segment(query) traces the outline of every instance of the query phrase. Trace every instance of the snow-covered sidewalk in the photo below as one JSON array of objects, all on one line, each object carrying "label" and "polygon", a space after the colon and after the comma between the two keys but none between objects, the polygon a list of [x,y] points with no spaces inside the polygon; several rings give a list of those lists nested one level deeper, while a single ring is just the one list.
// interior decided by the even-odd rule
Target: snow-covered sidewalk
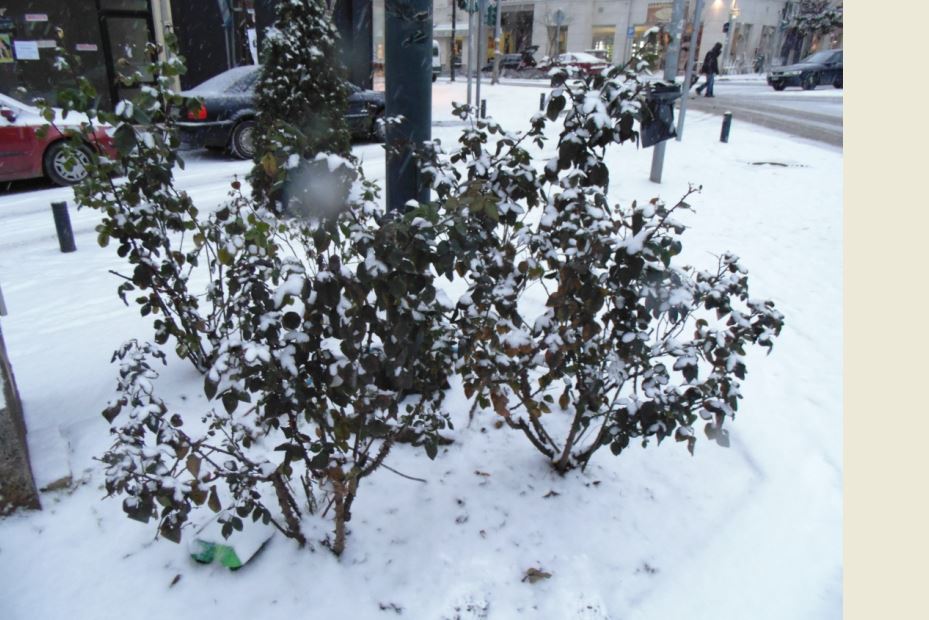
[{"label": "snow-covered sidewalk", "polygon": [[[598,452],[587,471],[558,478],[520,435],[494,427],[494,412],[479,412],[470,427],[463,393],[454,383],[447,403],[456,425],[455,440],[431,463],[419,449],[404,447],[392,451],[390,466],[426,484],[378,470],[357,497],[346,554],[339,561],[318,546],[312,554],[277,536],[241,571],[195,564],[184,547],[152,538],[154,530],[124,517],[118,500],[104,500],[99,455],[109,446],[108,425],[100,414],[116,386],[111,351],[128,338],[150,339],[150,321],[119,302],[110,270],[121,264],[113,248],[97,248],[94,212],[72,213],[79,252],[59,254],[48,203],[68,198],[69,190],[53,189],[0,197],[0,277],[9,312],[1,324],[23,400],[37,477],[48,481],[65,466],[75,481],[68,490],[42,493],[43,511],[0,519],[0,618],[270,618],[559,619],[830,620],[842,617],[842,151],[744,124],[735,124],[728,144],[719,143],[719,118],[689,110],[684,142],[668,144],[662,185],[648,181],[652,150],[616,146],[609,155],[612,200],[625,205],[657,196],[673,202],[693,183],[704,186],[690,201],[696,212],[678,218],[691,227],[684,237],[684,261],[703,268],[728,249],[741,256],[750,273],[752,295],[774,298],[787,323],[770,356],[750,353],[739,414],[730,428],[732,447],[726,450],[701,437],[692,458],[681,444],[632,446],[619,457]],[[179,177],[198,205],[208,208],[222,201],[233,174],[244,174],[250,165],[197,153]],[[525,129],[546,87],[484,84],[489,113],[510,130]],[[192,415],[206,406],[199,377],[185,364],[170,363],[158,384],[164,398]],[[440,80],[434,88],[434,135],[451,148],[461,127],[451,115],[451,101],[463,101],[465,82]],[[383,151],[378,144],[356,146],[370,177],[383,180]],[[528,568],[547,570],[552,577],[533,584],[520,581]]]}]

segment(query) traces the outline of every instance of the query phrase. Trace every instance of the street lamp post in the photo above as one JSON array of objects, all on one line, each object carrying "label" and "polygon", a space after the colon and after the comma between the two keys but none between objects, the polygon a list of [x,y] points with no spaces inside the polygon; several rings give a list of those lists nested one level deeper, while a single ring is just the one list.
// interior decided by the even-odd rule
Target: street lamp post
[{"label": "street lamp post", "polygon": [[689,93],[693,71],[693,67],[695,63],[697,43],[702,16],[703,8],[703,0],[696,0],[690,44],[688,52],[688,58],[685,70],[684,84],[682,86],[683,94],[680,106],[676,140],[681,142]]},{"label": "street lamp post", "polygon": [[[675,82],[682,36],[684,17],[684,0],[675,0],[672,10],[671,27],[671,41],[668,47],[665,58],[664,81],[671,83]],[[650,180],[657,183],[661,182],[664,158],[667,141],[662,141],[654,146],[652,163],[650,175]]]},{"label": "street lamp post", "polygon": [[721,69],[725,67],[728,61],[731,48],[731,44],[733,36],[734,21],[738,18],[740,11],[736,5],[736,0],[732,0],[729,12],[729,19],[727,23],[726,38],[723,53],[722,52],[723,66]]}]

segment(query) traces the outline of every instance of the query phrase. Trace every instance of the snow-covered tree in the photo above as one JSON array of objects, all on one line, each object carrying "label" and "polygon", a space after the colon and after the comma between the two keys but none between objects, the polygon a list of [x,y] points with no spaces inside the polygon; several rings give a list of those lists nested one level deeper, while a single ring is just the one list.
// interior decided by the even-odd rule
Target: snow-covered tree
[{"label": "snow-covered tree", "polygon": [[801,35],[814,34],[828,34],[843,27],[843,5],[836,6],[829,0],[806,0],[800,3],[798,12],[790,22],[790,27],[796,28]]},{"label": "snow-covered tree", "polygon": [[282,0],[276,3],[276,19],[274,28],[268,30],[263,43],[261,73],[256,91],[256,107],[258,111],[254,136],[257,162],[250,177],[256,199],[261,200],[268,194],[276,201],[284,200],[283,188],[295,168],[303,172],[296,160],[313,160],[318,153],[330,153],[345,157],[350,153],[350,135],[345,118],[348,93],[344,70],[339,61],[336,44],[337,35],[324,0]]}]

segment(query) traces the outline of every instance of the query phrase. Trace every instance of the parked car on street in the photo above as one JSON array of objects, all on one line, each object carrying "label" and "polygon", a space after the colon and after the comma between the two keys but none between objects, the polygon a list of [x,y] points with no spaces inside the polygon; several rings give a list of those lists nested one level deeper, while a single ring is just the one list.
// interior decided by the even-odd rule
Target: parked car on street
[{"label": "parked car on street", "polygon": [[609,56],[607,50],[593,49],[585,50],[585,53],[595,56],[605,62],[609,62]]},{"label": "parked car on street", "polygon": [[[199,97],[204,103],[198,110],[188,112],[178,123],[183,145],[193,148],[204,147],[216,150],[227,150],[240,159],[251,159],[255,153],[254,135],[256,111],[254,105],[254,92],[261,66],[251,65],[228,70],[181,94],[190,97]],[[346,120],[354,138],[368,138],[383,141],[384,137],[383,117],[385,106],[384,93],[361,89],[349,83],[350,92]]]},{"label": "parked car on street", "polygon": [[551,66],[566,68],[571,72],[575,72],[585,76],[589,76],[597,73],[608,67],[609,63],[598,57],[585,52],[562,53],[554,59]]},{"label": "parked car on street", "polygon": [[[505,69],[514,70],[520,70],[523,66],[523,58],[521,54],[505,54],[501,56],[499,68],[501,71]],[[493,71],[494,62],[492,59],[482,69],[483,72]]]},{"label": "parked car on street", "polygon": [[48,124],[37,108],[10,97],[0,94],[0,182],[41,177],[46,177],[59,186],[74,185],[88,176],[86,168],[94,151],[115,158],[116,154],[111,137],[112,128],[104,125],[95,126],[92,135],[78,151],[67,149],[68,139],[61,131],[88,122],[88,116],[71,111],[65,118],[60,110],[56,108],[53,123],[43,137],[39,137],[38,130]]},{"label": "parked car on street", "polygon": [[836,88],[843,88],[843,50],[824,50],[815,53],[794,64],[773,68],[769,72],[767,76],[767,82],[775,91],[782,91],[788,86],[797,86],[807,90],[815,89],[819,85],[830,84]]}]

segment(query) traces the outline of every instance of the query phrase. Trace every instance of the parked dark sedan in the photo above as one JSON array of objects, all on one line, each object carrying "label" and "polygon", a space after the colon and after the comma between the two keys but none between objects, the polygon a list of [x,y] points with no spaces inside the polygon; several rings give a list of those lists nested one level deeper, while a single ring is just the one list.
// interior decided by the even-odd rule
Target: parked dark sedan
[{"label": "parked dark sedan", "polygon": [[[507,69],[514,70],[518,70],[524,67],[522,54],[505,54],[501,56],[499,68],[502,70]],[[490,60],[481,70],[485,72],[493,70],[494,61]]]},{"label": "parked dark sedan", "polygon": [[[227,149],[235,156],[244,159],[251,159],[255,153],[254,139],[255,123],[254,90],[259,77],[260,67],[255,65],[230,69],[183,93],[184,96],[201,98],[204,104],[198,110],[189,112],[178,123],[183,144],[195,148]],[[383,117],[385,106],[384,93],[361,89],[349,83],[350,94],[346,119],[353,136],[359,138],[372,138],[379,141],[384,139]]]},{"label": "parked dark sedan", "polygon": [[842,50],[823,50],[813,54],[792,65],[772,68],[767,76],[767,83],[777,91],[781,91],[788,86],[798,86],[806,90],[813,90],[819,85],[830,84],[837,88],[843,88],[843,55]]}]

